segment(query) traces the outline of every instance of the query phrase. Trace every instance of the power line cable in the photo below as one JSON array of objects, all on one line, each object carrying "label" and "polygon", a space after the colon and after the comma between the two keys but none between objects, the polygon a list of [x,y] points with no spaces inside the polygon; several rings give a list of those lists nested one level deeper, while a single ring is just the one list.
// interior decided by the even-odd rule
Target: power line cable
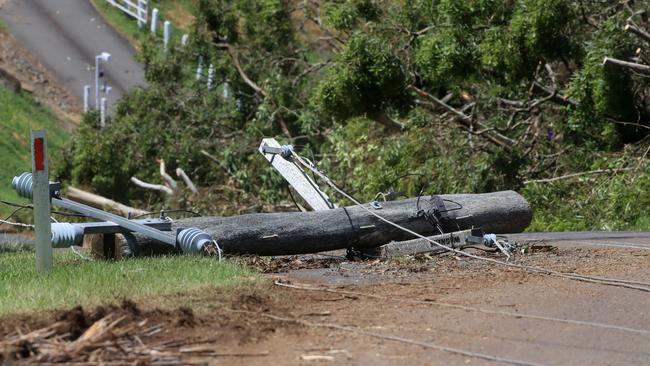
[{"label": "power line cable", "polygon": [[30,224],[26,224],[10,221],[8,221],[20,211],[27,208],[20,205],[16,205],[17,208],[13,211],[4,219],[0,219],[0,223],[3,224],[19,227],[29,228],[33,228],[35,226]]},{"label": "power line cable", "polygon": [[[165,213],[174,213],[178,212],[189,213],[195,216],[195,217],[199,217],[202,215],[199,213],[191,210],[183,209],[173,209],[171,210],[161,210]],[[150,215],[158,214],[162,213],[160,211],[156,212],[151,211],[153,212],[148,212],[135,216],[131,217],[131,219],[135,219]]]},{"label": "power line cable", "polygon": [[385,300],[417,304],[430,305],[489,314],[519,318],[524,318],[554,322],[572,324],[600,328],[615,330],[646,335],[650,335],[650,330],[639,329],[603,323],[553,317],[514,312],[510,312],[486,309],[456,304],[447,303],[434,300],[416,300],[399,297],[389,297],[361,292],[354,291],[338,290],[325,287],[319,287],[291,284],[276,281],[273,283],[277,286],[308,291],[319,291],[345,295],[360,296]]},{"label": "power line cable", "polygon": [[449,247],[439,243],[416,232],[391,221],[378,214],[365,206],[338,186],[328,177],[314,166],[305,162],[301,156],[293,152],[294,163],[297,162],[310,170],[333,189],[362,209],[386,223],[417,237],[425,240],[441,248],[459,255],[503,266],[521,269],[541,274],[587,282],[628,288],[646,292],[650,292],[650,283],[602,277],[581,275],[574,273],[566,273],[536,266],[532,266],[510,263],[465,252]]}]

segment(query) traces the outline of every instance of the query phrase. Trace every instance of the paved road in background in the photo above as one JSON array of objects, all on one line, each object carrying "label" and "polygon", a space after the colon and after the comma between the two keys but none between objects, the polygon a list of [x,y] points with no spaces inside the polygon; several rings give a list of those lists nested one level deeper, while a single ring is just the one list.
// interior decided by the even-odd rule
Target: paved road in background
[{"label": "paved road in background", "polygon": [[105,77],[113,89],[108,97],[109,104],[113,103],[127,91],[144,83],[144,71],[142,66],[134,60],[135,51],[128,41],[107,24],[88,0],[8,0],[0,9],[0,19],[6,24],[10,31],[28,50],[42,61],[50,70],[56,74],[64,85],[76,95],[83,97],[83,85],[91,85],[91,103],[94,103],[94,60],[96,55],[102,52],[109,52],[113,57],[109,62],[104,64]]}]

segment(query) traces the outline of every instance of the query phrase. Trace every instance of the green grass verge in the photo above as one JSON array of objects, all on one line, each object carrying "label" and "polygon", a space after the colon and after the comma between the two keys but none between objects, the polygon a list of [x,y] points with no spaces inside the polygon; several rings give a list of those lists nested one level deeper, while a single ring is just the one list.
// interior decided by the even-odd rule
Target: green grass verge
[{"label": "green grass verge", "polygon": [[228,261],[218,262],[213,258],[190,256],[143,258],[111,262],[82,260],[69,251],[56,250],[53,272],[45,274],[35,272],[34,252],[0,253],[0,315],[49,310],[77,305],[90,306],[114,302],[125,298],[136,300],[162,298],[166,295],[209,287],[235,286],[245,280],[257,279],[255,272],[241,265]]},{"label": "green grass verge", "polygon": [[[17,94],[10,91],[4,87],[0,86],[0,134],[0,157],[2,157],[2,166],[0,170],[0,199],[25,203],[27,200],[20,199],[11,187],[11,179],[22,172],[31,170],[30,129],[45,129],[48,133],[48,142],[50,161],[54,162],[60,155],[62,148],[71,136],[59,125],[55,116],[45,107],[35,102],[31,96],[25,93]],[[0,214],[5,215],[12,210],[9,206],[0,205]]]},{"label": "green grass verge", "polygon": [[526,185],[522,193],[534,209],[533,222],[527,231],[572,231],[595,230],[650,230],[650,172],[650,162],[645,161],[637,171],[626,172],[610,176],[605,175],[599,176],[583,177],[579,179]]}]

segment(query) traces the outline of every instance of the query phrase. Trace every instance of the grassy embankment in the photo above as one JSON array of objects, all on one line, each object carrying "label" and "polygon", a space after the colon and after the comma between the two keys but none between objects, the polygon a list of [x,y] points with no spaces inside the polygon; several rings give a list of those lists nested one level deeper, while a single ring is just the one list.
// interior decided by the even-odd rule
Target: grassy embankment
[{"label": "grassy embankment", "polygon": [[[205,288],[233,287],[238,285],[256,283],[258,277],[255,272],[241,265],[226,261],[219,263],[212,258],[182,256],[134,259],[114,262],[86,261],[65,250],[56,250],[54,270],[46,275],[35,272],[33,251],[0,251],[0,316],[9,314],[37,312],[80,305],[87,306],[110,303],[125,298],[144,301],[149,305],[157,306],[178,300],[177,295]],[[0,199],[21,203],[29,203],[16,195],[10,185],[12,176],[31,169],[29,138],[31,129],[46,129],[48,133],[51,162],[55,164],[62,148],[71,137],[58,124],[55,116],[44,107],[35,102],[28,94],[15,94],[0,86],[0,144],[0,154],[3,158],[3,166],[0,170]],[[105,2],[93,2],[109,21],[133,41],[147,34],[148,28],[140,30],[133,19],[112,8]],[[178,12],[178,7],[191,7],[190,1],[160,1],[154,5],[160,9],[162,17],[182,26],[183,12]],[[4,216],[13,211],[11,207],[0,205],[0,215]],[[182,15],[177,19],[165,14],[173,14],[175,10]],[[28,221],[29,212],[25,210],[22,216]],[[174,36],[180,37],[179,31]]]},{"label": "grassy embankment", "polygon": [[79,258],[69,251],[57,250],[55,254],[55,262],[53,272],[45,274],[35,272],[33,253],[29,252],[0,253],[0,315],[35,312],[69,307],[77,305],[90,306],[115,302],[125,298],[137,301],[142,301],[151,306],[164,306],[170,301],[178,300],[176,295],[204,288],[229,287],[254,284],[258,277],[254,272],[241,265],[229,261],[217,262],[214,258],[185,256],[145,258],[111,262],[103,261],[87,261]]},{"label": "grassy embankment", "polygon": [[[2,166],[0,170],[0,199],[16,202],[26,203],[25,199],[20,199],[11,187],[11,179],[22,172],[31,170],[30,129],[44,129],[48,131],[49,152],[50,162],[55,164],[62,148],[70,136],[59,124],[55,116],[45,107],[34,101],[28,93],[15,94],[0,85],[0,146],[0,155],[2,159]],[[0,204],[0,214],[5,215],[13,209]]]}]

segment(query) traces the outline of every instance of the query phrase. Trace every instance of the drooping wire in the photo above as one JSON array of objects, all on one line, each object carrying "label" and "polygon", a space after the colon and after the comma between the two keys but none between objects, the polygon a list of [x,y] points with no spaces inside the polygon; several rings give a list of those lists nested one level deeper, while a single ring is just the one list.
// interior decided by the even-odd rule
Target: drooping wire
[{"label": "drooping wire", "polygon": [[[17,207],[23,209],[33,209],[33,205],[29,204],[20,204],[8,201],[2,200],[0,200],[0,203],[13,207]],[[77,213],[71,213],[53,210],[51,210],[51,213],[63,216],[74,217],[87,217],[87,215],[85,215]]]},{"label": "drooping wire", "polygon": [[324,287],[318,287],[299,284],[285,283],[278,280],[273,283],[277,286],[308,291],[319,291],[356,296],[361,296],[392,301],[436,306],[488,314],[518,318],[525,318],[553,322],[572,324],[620,331],[646,335],[650,335],[650,330],[621,326],[603,323],[547,316],[487,309],[450,303],[434,300],[417,300],[399,297],[390,297],[367,293],[363,292],[349,291]]},{"label": "drooping wire", "polygon": [[[202,215],[199,213],[191,210],[183,209],[174,209],[170,210],[163,210],[164,213],[174,213],[178,212],[189,213],[196,217],[200,217]],[[131,217],[131,219],[135,219],[151,215],[156,215],[161,213],[160,211],[156,212],[152,211],[153,212],[148,212],[138,215]]]},{"label": "drooping wire", "polygon": [[424,191],[425,187],[429,186],[429,181],[425,174],[416,172],[411,172],[409,173],[403,174],[397,177],[388,183],[387,187],[388,186],[390,190],[388,193],[380,192],[375,196],[375,200],[380,196],[384,197],[384,202],[386,196],[393,197],[399,197],[399,192],[395,192],[393,189],[395,183],[407,177],[416,176],[420,177],[420,185],[418,191],[418,200]]},{"label": "drooping wire", "polygon": [[26,224],[10,221],[9,220],[22,210],[27,208],[29,207],[25,207],[18,205],[17,205],[15,210],[12,211],[6,218],[2,219],[0,219],[0,224],[4,224],[19,227],[29,228],[33,228],[35,226],[31,224]]},{"label": "drooping wire", "polygon": [[[378,214],[361,203],[342,189],[328,177],[314,166],[304,161],[301,156],[294,152],[293,154],[294,160],[310,170],[333,189],[359,207],[386,223],[410,234],[427,241],[441,248],[459,255],[503,266],[530,271],[535,273],[593,283],[629,288],[646,292],[650,292],[650,283],[602,277],[581,275],[574,273],[565,273],[541,267],[511,263],[472,254],[441,244],[416,232],[391,221]],[[649,286],[643,287],[636,285]]]},{"label": "drooping wire", "polygon": [[287,190],[291,199],[295,206],[298,210],[298,211],[302,211],[301,207],[296,200],[291,189],[289,185],[287,185]]}]

